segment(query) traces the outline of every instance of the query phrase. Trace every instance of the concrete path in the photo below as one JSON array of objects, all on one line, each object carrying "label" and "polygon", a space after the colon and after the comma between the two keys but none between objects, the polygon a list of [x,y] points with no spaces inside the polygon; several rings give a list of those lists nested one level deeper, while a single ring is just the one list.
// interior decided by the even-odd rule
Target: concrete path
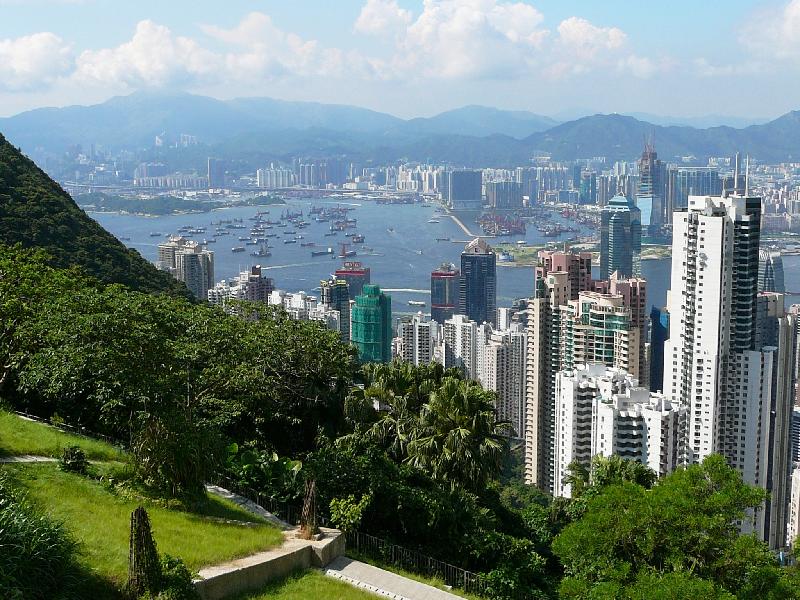
[{"label": "concrete path", "polygon": [[461,597],[455,595],[423,583],[418,582],[364,563],[341,556],[332,561],[324,570],[325,574],[376,594],[397,600],[457,600]]},{"label": "concrete path", "polygon": [[17,456],[8,456],[0,457],[0,463],[4,463],[8,464],[13,463],[42,463],[57,462],[57,459],[51,457],[47,457],[34,455],[19,455]]},{"label": "concrete path", "polygon": [[259,505],[246,498],[219,486],[207,484],[205,487],[208,492],[233,502],[245,510],[262,518],[275,525],[285,531],[293,528],[289,524],[283,521]]}]

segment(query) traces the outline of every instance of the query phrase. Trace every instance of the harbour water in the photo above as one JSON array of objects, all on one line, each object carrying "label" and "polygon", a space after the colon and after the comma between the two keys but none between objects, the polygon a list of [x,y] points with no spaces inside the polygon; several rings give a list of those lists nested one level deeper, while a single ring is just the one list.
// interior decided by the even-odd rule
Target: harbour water
[{"label": "harbour water", "polygon": [[[229,236],[216,236],[216,242],[207,247],[215,252],[215,280],[230,279],[253,264],[261,264],[279,289],[315,293],[321,279],[329,277],[344,261],[330,256],[311,257],[311,251],[333,247],[335,257],[339,253],[339,244],[347,240],[346,233],[357,232],[365,236],[364,244],[349,244],[358,254],[352,258],[371,268],[371,280],[391,292],[394,313],[415,312],[420,308],[408,306],[409,299],[429,303],[430,272],[444,262],[459,264],[464,243],[471,238],[448,216],[437,212],[433,205],[380,205],[373,202],[349,203],[354,209],[348,216],[357,220],[356,228],[327,237],[330,222],[317,223],[308,213],[311,206],[335,206],[337,201],[294,200],[288,204],[265,207],[241,207],[217,210],[207,213],[172,215],[156,217],[111,213],[89,213],[105,228],[152,262],[157,259],[157,245],[184,226],[205,227],[206,233],[193,236],[196,241],[214,237],[214,223],[224,220],[241,219],[246,229],[232,230]],[[287,226],[304,237],[295,244],[284,244],[282,229],[275,227],[270,231],[279,235],[270,239],[271,257],[254,257],[249,254],[259,246],[245,246],[245,252],[233,253],[231,247],[244,245],[237,238],[248,234],[252,217],[259,211],[270,210],[266,218],[276,222],[283,211],[303,211],[309,225],[304,229]],[[531,267],[504,267],[498,267],[498,306],[507,306],[516,298],[528,297],[532,294],[533,272]],[[648,304],[664,306],[669,285],[670,259],[642,261],[643,276],[648,280]],[[800,256],[784,257],[787,290],[800,291]],[[506,243],[523,239],[532,244],[556,241],[560,238],[545,238],[533,227],[528,227],[527,235],[498,238]],[[464,224],[474,232],[478,230],[473,219],[464,219]],[[787,303],[800,302],[800,295],[787,298]],[[301,243],[315,242],[315,247],[302,247]],[[560,216],[554,216],[554,221],[563,221]],[[447,237],[452,241],[436,241]]]}]

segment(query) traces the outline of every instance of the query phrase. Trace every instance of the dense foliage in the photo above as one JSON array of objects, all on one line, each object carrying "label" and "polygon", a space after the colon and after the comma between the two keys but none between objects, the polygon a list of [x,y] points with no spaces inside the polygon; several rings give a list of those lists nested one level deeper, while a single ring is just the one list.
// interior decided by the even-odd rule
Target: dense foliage
[{"label": "dense foliage", "polygon": [[143,292],[159,292],[188,297],[189,292],[182,283],[176,282],[168,273],[159,271],[135,251],[127,248],[82,211],[67,193],[0,135],[0,243],[11,245],[19,243],[26,247],[38,247],[46,250],[51,259],[51,264],[60,267],[80,266],[88,273],[104,283],[119,283]]},{"label": "dense foliage", "polygon": [[0,597],[9,600],[44,599],[78,597],[71,591],[76,587],[78,574],[75,559],[76,543],[61,524],[54,522],[43,515],[27,501],[15,487],[7,475],[0,474]]},{"label": "dense foliage", "polygon": [[649,478],[644,482],[636,482],[644,470],[617,458],[595,460],[593,472],[599,475],[577,501],[585,500],[580,518],[567,526],[553,542],[553,550],[564,566],[565,575],[560,588],[561,598],[795,598],[800,591],[795,571],[781,568],[765,544],[752,535],[741,535],[740,523],[753,524],[753,510],[763,503],[765,491],[742,483],[741,476],[727,465],[721,456],[711,455],[700,464],[679,470],[656,482]]}]

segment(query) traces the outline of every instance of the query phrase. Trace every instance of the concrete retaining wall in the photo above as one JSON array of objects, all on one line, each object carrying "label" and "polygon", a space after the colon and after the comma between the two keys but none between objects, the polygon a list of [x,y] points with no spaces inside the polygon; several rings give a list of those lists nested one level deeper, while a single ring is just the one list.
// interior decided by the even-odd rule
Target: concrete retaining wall
[{"label": "concrete retaining wall", "polygon": [[321,529],[324,536],[321,540],[303,540],[296,537],[297,530],[286,531],[284,544],[278,548],[219,565],[202,569],[194,585],[203,600],[220,600],[262,588],[267,582],[284,577],[295,571],[315,567],[322,568],[339,556],[344,554],[346,536],[336,529]]}]

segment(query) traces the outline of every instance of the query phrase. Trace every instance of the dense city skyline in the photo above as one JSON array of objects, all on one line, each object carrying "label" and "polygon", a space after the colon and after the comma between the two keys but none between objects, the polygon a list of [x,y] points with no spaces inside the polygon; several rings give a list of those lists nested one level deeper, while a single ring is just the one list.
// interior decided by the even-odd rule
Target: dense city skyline
[{"label": "dense city skyline", "polygon": [[[722,9],[710,3],[629,4],[611,14],[587,2],[507,2],[499,0],[403,2],[384,0],[294,4],[229,2],[222,8],[206,2],[198,13],[187,14],[187,5],[143,2],[130,7],[90,0],[80,2],[4,0],[0,39],[0,116],[42,106],[93,103],[141,89],[183,90],[223,98],[257,95],[293,100],[313,100],[359,105],[405,117],[424,116],[471,103],[527,110],[563,119],[594,112],[656,113],[663,116],[694,117],[712,114],[763,120],[797,108],[795,100],[800,2],[728,2]],[[784,93],[763,95],[764,87],[778,87]],[[679,26],[682,36],[668,34]],[[738,85],[744,76],[750,85]]]}]

